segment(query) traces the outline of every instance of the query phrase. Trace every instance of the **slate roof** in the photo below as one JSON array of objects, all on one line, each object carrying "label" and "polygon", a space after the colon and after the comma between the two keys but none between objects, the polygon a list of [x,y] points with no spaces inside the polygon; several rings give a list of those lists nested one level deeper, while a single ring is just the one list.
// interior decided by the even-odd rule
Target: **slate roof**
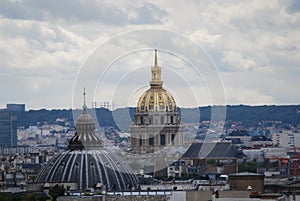
[{"label": "slate roof", "polygon": [[39,164],[27,163],[23,163],[22,165],[22,169],[38,169],[42,166]]},{"label": "slate roof", "polygon": [[182,158],[234,158],[239,157],[243,154],[242,153],[236,146],[232,145],[232,143],[228,142],[219,142],[215,143],[211,142],[202,142],[200,143],[193,143],[189,148],[182,156]]}]

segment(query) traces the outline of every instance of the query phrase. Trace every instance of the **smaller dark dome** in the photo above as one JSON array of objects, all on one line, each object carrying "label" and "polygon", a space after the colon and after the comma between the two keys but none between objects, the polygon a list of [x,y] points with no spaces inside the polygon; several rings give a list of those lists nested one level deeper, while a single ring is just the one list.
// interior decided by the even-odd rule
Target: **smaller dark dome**
[{"label": "smaller dark dome", "polygon": [[72,182],[77,183],[77,187],[79,190],[83,190],[87,188],[92,188],[99,183],[103,184],[110,190],[126,190],[132,187],[137,187],[138,181],[136,177],[131,169],[126,162],[121,160],[121,158],[116,155],[105,150],[68,150],[52,158],[42,169],[37,177],[36,182],[51,183],[67,183]]},{"label": "smaller dark dome", "polygon": [[115,154],[103,149],[101,140],[94,134],[95,126],[92,116],[87,113],[85,103],[83,109],[83,111],[78,118],[76,122],[76,133],[69,142],[69,144],[66,150],[52,158],[41,170],[36,178],[36,182],[48,183],[52,182],[59,183],[76,183],[78,191],[94,187],[99,183],[106,185],[109,190],[124,190],[129,189],[132,187],[137,187],[138,181],[131,168],[119,157]]}]

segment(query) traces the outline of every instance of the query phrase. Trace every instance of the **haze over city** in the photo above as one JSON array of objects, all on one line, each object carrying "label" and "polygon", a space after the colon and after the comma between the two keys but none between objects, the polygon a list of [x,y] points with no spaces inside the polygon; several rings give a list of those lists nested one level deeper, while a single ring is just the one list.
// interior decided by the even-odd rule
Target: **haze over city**
[{"label": "haze over city", "polygon": [[[78,108],[82,105],[81,98],[73,104],[73,96],[81,97],[83,87],[86,87],[89,107],[92,101],[112,101],[117,107],[136,106],[137,99],[148,86],[150,78],[150,67],[153,63],[153,49],[157,48],[164,84],[176,98],[179,106],[190,107],[202,105],[223,104],[275,105],[299,104],[300,96],[298,89],[299,84],[300,45],[300,4],[297,0],[283,1],[266,0],[241,2],[237,1],[197,1],[186,3],[182,1],[164,1],[144,2],[115,1],[111,2],[97,1],[86,2],[80,1],[48,1],[42,3],[38,1],[1,1],[0,12],[0,30],[1,72],[0,77],[2,84],[0,90],[1,96],[0,107],[4,108],[7,103],[26,103],[27,109],[54,108]],[[197,44],[202,52],[201,60],[214,70],[213,79],[219,80],[218,87],[214,89],[223,93],[221,97],[209,97],[212,86],[204,84],[210,81],[210,75],[205,77],[206,70],[196,61],[196,66],[204,78],[197,79],[185,61],[192,62],[193,52],[185,42]],[[120,56],[124,57],[115,63],[116,70],[104,77],[102,85],[98,86],[99,73],[104,71],[100,63],[110,64]],[[85,67],[90,64],[100,68],[95,68],[96,76],[93,82],[82,74]],[[106,53],[115,52],[108,61],[101,57],[102,50],[97,52],[103,46],[108,44],[112,47]],[[123,36],[130,36],[131,41],[111,43],[113,38],[117,39]],[[119,99],[116,93],[123,97],[123,93],[129,95],[124,102],[113,101]],[[191,89],[188,93],[196,93],[195,97],[185,99],[187,89]],[[137,37],[129,33],[135,30],[140,31]],[[171,78],[183,76],[179,82]],[[159,35],[171,36],[169,41]],[[151,29],[158,33],[151,36]],[[178,38],[186,38],[178,42]],[[116,91],[112,96],[110,91]],[[115,84],[108,84],[109,80]]]},{"label": "haze over city", "polygon": [[0,0],[0,164],[0,200],[39,201],[101,200],[114,201],[122,200],[189,201],[225,201],[232,200],[255,201],[261,200],[292,201],[300,200],[300,67],[300,0],[257,0],[247,1],[229,0],[175,1],[101,0],[44,1],[32,0]]}]

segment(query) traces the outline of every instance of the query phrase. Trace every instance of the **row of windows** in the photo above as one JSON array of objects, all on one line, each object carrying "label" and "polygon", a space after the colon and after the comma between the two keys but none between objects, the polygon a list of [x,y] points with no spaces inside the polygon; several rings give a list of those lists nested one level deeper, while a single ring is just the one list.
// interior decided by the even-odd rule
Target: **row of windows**
[{"label": "row of windows", "polygon": [[[164,124],[165,122],[165,118],[166,117],[162,116],[160,118],[160,124]],[[144,124],[145,123],[144,118],[143,116],[140,116],[140,120],[141,124]],[[170,124],[174,124],[174,117],[172,116],[170,116]],[[153,124],[153,119],[152,115],[150,118],[150,120],[149,124]],[[156,122],[154,122],[156,124],[158,124],[157,120]]]},{"label": "row of windows", "polygon": [[[165,134],[161,134],[160,137],[160,145],[165,145],[166,143],[166,138]],[[150,137],[149,140],[149,145],[154,145],[154,137]],[[176,134],[172,134],[171,137],[171,141],[172,145],[174,145],[175,135]],[[143,145],[143,141],[142,136],[140,136],[139,143],[141,145]]]}]

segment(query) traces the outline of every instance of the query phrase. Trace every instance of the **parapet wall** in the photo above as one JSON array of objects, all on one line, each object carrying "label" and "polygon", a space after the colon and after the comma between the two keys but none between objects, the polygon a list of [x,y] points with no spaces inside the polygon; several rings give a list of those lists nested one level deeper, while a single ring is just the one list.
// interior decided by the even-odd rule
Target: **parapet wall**
[{"label": "parapet wall", "polygon": [[[131,200],[140,201],[166,201],[168,197],[164,196],[123,196],[119,195],[117,196],[107,196],[105,197],[105,201],[133,201]],[[66,196],[62,197],[58,197],[57,200],[58,201],[102,201],[102,196]]]}]

